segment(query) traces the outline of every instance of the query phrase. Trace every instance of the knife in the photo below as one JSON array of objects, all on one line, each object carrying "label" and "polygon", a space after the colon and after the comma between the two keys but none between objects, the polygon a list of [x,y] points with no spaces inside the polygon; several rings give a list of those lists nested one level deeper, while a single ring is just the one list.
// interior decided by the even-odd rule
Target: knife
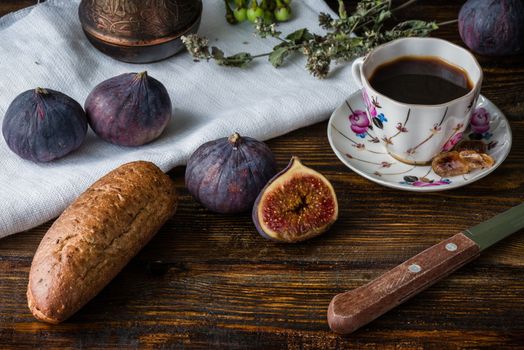
[{"label": "knife", "polygon": [[488,220],[455,235],[425,250],[365,285],[350,291],[336,295],[329,304],[327,317],[329,326],[333,331],[342,334],[349,334],[407,300],[474,259],[479,256],[482,251],[524,227],[524,202]]}]

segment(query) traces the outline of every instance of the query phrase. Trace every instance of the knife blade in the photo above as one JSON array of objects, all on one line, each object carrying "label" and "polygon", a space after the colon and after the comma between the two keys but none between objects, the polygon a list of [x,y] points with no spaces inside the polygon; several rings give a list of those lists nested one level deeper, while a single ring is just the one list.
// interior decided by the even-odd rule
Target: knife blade
[{"label": "knife blade", "polygon": [[465,235],[476,243],[482,251],[501,240],[524,227],[524,202],[494,217],[464,231]]},{"label": "knife blade", "polygon": [[330,302],[327,315],[329,327],[335,332],[342,334],[349,334],[427,288],[480,255],[480,252],[510,235],[524,228],[524,202],[492,218],[442,241],[413,257],[365,285],[350,291],[336,295]]}]

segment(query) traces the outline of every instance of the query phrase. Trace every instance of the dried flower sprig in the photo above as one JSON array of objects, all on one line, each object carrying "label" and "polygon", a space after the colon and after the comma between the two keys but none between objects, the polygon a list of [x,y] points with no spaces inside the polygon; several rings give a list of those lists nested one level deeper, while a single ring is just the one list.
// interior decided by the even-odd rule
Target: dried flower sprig
[{"label": "dried flower sprig", "polygon": [[255,26],[256,34],[262,38],[273,37],[281,41],[271,52],[255,55],[246,52],[242,52],[231,56],[225,56],[224,52],[216,47],[209,48],[207,39],[195,34],[182,37],[183,42],[195,61],[214,59],[217,64],[232,67],[246,67],[255,59],[261,57],[268,57],[269,62],[275,67],[281,67],[288,56],[294,53],[301,53],[306,56],[306,69],[314,76],[321,79],[327,77],[332,62],[340,63],[362,56],[378,45],[401,37],[419,37],[428,36],[430,32],[439,28],[437,23],[418,20],[411,20],[402,22],[389,29],[385,29],[385,22],[392,16],[393,12],[412,4],[417,0],[409,0],[396,8],[391,8],[391,0],[362,0],[358,3],[355,11],[349,16],[342,0],[338,0],[339,4],[338,18],[333,18],[327,13],[319,13],[319,25],[328,32],[324,35],[312,34],[307,28],[303,28],[282,37],[275,24],[269,24],[258,18]]}]

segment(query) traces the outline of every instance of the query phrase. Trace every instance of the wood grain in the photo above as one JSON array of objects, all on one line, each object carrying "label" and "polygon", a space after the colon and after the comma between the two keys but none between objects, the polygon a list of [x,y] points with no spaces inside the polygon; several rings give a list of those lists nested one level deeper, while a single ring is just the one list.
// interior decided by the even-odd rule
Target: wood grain
[{"label": "wood grain", "polygon": [[[339,220],[327,234],[294,246],[265,241],[256,233],[248,213],[234,217],[209,213],[190,198],[183,184],[184,168],[175,169],[169,174],[176,182],[180,195],[178,212],[127,267],[94,299],[66,323],[52,326],[37,322],[28,311],[25,293],[32,256],[50,224],[0,240],[0,348],[83,348],[110,349],[138,348],[311,349],[524,349],[524,235],[520,232],[486,251],[476,260],[404,304],[348,336],[339,336],[328,330],[326,311],[331,298],[338,293],[361,286],[430,246],[524,201],[524,56],[498,58],[478,57],[486,75],[482,93],[497,104],[510,120],[513,133],[513,147],[507,160],[489,176],[466,187],[438,193],[409,193],[383,187],[360,177],[341,164],[331,150],[326,137],[326,122],[296,131],[268,142],[282,169],[294,154],[331,180],[339,198],[340,210]],[[461,2],[449,0],[421,1],[399,14],[399,18],[419,18],[445,20],[456,18]],[[461,44],[455,24],[438,30],[435,35]],[[27,1],[0,1],[0,14],[25,6]]]},{"label": "wood grain", "polygon": [[26,7],[36,4],[39,1],[35,0],[2,0],[0,3],[0,16],[2,16],[10,12]]}]

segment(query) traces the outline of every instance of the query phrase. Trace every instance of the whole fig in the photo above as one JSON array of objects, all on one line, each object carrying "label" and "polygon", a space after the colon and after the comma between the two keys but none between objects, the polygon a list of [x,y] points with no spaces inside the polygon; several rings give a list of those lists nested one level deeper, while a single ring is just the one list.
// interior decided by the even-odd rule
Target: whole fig
[{"label": "whole fig", "polygon": [[482,55],[501,55],[514,54],[520,52],[524,49],[524,1],[520,0],[468,0],[462,7],[459,13],[459,32],[462,39],[467,46],[473,51]]},{"label": "whole fig", "polygon": [[8,146],[11,150],[22,158],[36,162],[47,162],[64,156],[80,147],[85,138],[87,131],[87,121],[85,113],[80,104],[70,97],[60,92],[51,89],[38,88],[23,92],[14,99],[8,108],[3,119],[2,132]]},{"label": "whole fig", "polygon": [[249,137],[241,137],[237,132],[228,138],[222,138],[202,144],[192,155],[188,161],[185,176],[186,187],[196,200],[212,211],[220,213],[237,213],[249,210],[260,191],[271,177],[276,174],[276,162],[272,152],[266,144]]},{"label": "whole fig", "polygon": [[96,86],[86,99],[85,106],[89,124],[96,134],[106,141],[123,146],[139,146],[150,142],[159,137],[171,119],[172,111],[171,101],[168,92],[161,82],[149,76],[146,71],[141,73],[127,73],[109,79]]},{"label": "whole fig", "polygon": [[338,217],[338,201],[334,190],[330,182],[320,173],[303,165],[298,157],[292,157],[288,166],[269,181],[257,198],[253,207],[252,218],[256,228],[263,237],[279,242],[294,243],[314,237],[328,230]]}]

